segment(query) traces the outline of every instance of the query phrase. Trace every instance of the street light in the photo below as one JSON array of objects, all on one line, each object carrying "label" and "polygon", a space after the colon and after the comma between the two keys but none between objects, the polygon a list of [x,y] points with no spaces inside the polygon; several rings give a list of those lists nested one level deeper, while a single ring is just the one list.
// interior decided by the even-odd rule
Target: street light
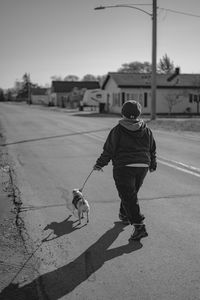
[{"label": "street light", "polygon": [[98,10],[100,10],[108,8],[119,8],[123,7],[135,9],[140,11],[148,15],[152,18],[152,70],[151,89],[151,119],[154,120],[156,119],[156,91],[157,83],[156,76],[156,72],[157,66],[156,68],[157,62],[157,0],[152,0],[152,13],[150,13],[140,8],[136,7],[136,5],[143,5],[141,4],[136,4],[132,5],[126,4],[113,5],[105,6],[100,6],[93,9]]}]

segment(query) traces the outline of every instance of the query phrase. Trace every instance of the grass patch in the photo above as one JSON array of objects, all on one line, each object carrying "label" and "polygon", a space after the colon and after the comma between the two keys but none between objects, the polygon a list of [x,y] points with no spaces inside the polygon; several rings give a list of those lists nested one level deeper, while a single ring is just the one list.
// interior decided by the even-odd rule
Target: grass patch
[{"label": "grass patch", "polygon": [[[186,118],[180,117],[168,118],[170,117],[165,118],[161,117],[157,117],[157,119],[152,121],[148,119],[146,119],[146,116],[142,116],[142,117],[151,129],[159,130],[174,131],[183,131],[200,132],[200,118],[195,117],[193,118]],[[79,116],[89,118],[121,118],[120,114],[108,113],[106,113],[88,112],[81,113],[77,112],[79,113],[74,113],[73,116]]]},{"label": "grass patch", "polygon": [[159,119],[151,121],[147,121],[149,127],[152,129],[172,131],[183,131],[200,132],[200,118],[196,118],[192,119]]}]

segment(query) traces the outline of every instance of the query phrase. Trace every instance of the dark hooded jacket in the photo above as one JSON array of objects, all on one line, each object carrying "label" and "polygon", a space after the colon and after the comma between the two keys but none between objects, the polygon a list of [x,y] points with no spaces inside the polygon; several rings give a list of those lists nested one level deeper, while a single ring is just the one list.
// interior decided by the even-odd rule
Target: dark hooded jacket
[{"label": "dark hooded jacket", "polygon": [[99,158],[97,159],[96,164],[102,168],[108,164],[112,160],[114,168],[124,166],[131,164],[137,163],[148,164],[149,168],[155,170],[156,168],[156,144],[152,132],[146,125],[143,120],[121,119],[117,125],[111,130],[103,147],[103,151]]}]

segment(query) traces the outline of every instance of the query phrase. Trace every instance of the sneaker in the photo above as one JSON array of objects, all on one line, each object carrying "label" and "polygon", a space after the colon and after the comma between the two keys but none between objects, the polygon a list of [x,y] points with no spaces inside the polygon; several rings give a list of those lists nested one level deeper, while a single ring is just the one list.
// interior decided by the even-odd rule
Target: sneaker
[{"label": "sneaker", "polygon": [[124,225],[129,225],[130,223],[127,217],[124,215],[120,213],[119,214],[119,219],[121,220]]},{"label": "sneaker", "polygon": [[129,241],[134,240],[140,240],[140,239],[148,236],[148,234],[146,230],[146,228],[144,224],[140,224],[142,225],[136,225],[134,226],[134,230],[130,238],[129,237]]}]

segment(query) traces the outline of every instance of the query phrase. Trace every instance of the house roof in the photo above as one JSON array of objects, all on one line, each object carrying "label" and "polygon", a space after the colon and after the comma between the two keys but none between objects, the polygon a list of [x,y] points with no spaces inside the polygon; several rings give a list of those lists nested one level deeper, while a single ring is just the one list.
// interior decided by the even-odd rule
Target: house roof
[{"label": "house roof", "polygon": [[[112,78],[116,83],[118,87],[123,88],[142,87],[146,87],[146,88],[151,86],[151,74],[149,73],[116,73],[112,72],[107,74],[107,76],[102,86],[102,89],[105,89],[107,83],[110,78]],[[160,88],[181,88],[195,88],[200,87],[200,74],[180,74],[176,76],[171,80],[169,80],[171,75],[163,74],[157,74],[157,87]]]},{"label": "house roof", "polygon": [[96,89],[100,88],[99,82],[97,81],[52,81],[52,88],[54,92],[59,93],[67,93],[72,91],[75,87],[79,89],[85,88],[88,89]]},{"label": "house roof", "polygon": [[47,94],[47,90],[49,89],[45,88],[31,88],[31,94],[36,96],[37,95],[41,95],[39,96],[43,95],[46,95]]}]

